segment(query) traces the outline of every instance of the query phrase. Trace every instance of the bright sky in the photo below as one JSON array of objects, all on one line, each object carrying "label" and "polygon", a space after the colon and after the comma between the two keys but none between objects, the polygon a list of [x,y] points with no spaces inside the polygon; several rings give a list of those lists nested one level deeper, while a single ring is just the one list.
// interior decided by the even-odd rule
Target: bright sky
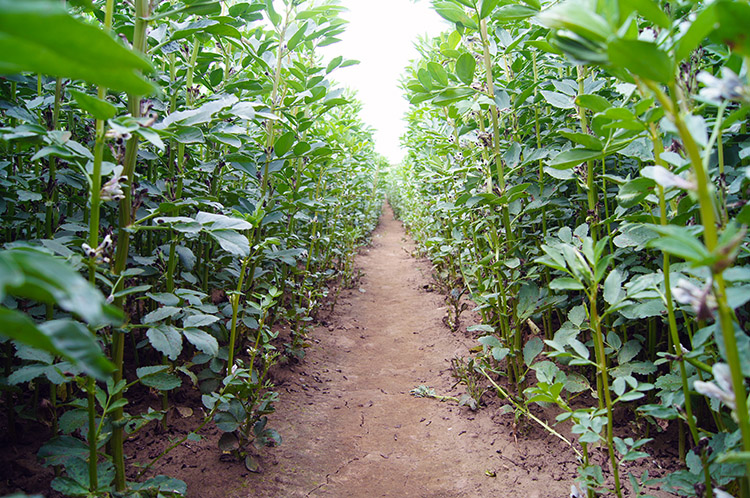
[{"label": "bright sky", "polygon": [[340,36],[342,41],[326,48],[323,55],[327,60],[337,55],[342,55],[347,59],[358,59],[361,64],[333,71],[332,79],[355,90],[364,107],[361,116],[364,122],[376,129],[376,150],[394,163],[399,163],[405,154],[400,148],[399,138],[405,131],[405,123],[401,120],[408,107],[408,103],[404,98],[398,84],[399,79],[408,63],[419,56],[413,45],[421,35],[435,36],[453,27],[432,10],[427,0],[343,0],[341,4],[350,10],[342,15],[349,22],[346,32]]}]

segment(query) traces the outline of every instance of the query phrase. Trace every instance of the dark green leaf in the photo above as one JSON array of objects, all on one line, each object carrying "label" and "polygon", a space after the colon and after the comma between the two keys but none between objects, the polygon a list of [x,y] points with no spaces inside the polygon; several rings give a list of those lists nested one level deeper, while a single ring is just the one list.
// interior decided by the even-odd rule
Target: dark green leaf
[{"label": "dark green leaf", "polygon": [[674,62],[667,52],[658,47],[655,43],[641,40],[615,39],[608,44],[608,55],[611,63],[617,67],[624,68],[639,77],[661,83],[668,83],[674,80],[675,74],[675,66]]},{"label": "dark green leaf", "polygon": [[542,352],[544,348],[544,344],[539,337],[533,337],[526,343],[523,349],[523,356],[525,364],[530,367],[538,355]]},{"label": "dark green leaf", "polygon": [[224,250],[235,256],[246,257],[250,255],[250,246],[247,237],[233,230],[213,230],[208,232],[210,236],[216,240]]},{"label": "dark green leaf", "polygon": [[185,336],[185,338],[199,350],[211,356],[217,356],[219,349],[218,341],[211,335],[197,328],[185,328],[183,332]]},{"label": "dark green leaf", "polygon": [[0,61],[0,73],[9,74],[28,72],[83,80],[109,88],[139,95],[148,95],[155,89],[137,71],[151,71],[151,65],[144,59],[125,47],[96,26],[79,21],[68,13],[61,2],[51,1],[32,1],[0,0],[0,51],[3,55]]},{"label": "dark green leaf", "polygon": [[282,157],[291,149],[294,144],[296,140],[296,132],[290,131],[280,136],[276,141],[274,147],[274,151],[277,157]]},{"label": "dark green leaf", "polygon": [[158,326],[148,329],[147,336],[153,348],[166,356],[172,361],[176,360],[182,350],[182,336],[176,328],[170,325],[162,324]]}]

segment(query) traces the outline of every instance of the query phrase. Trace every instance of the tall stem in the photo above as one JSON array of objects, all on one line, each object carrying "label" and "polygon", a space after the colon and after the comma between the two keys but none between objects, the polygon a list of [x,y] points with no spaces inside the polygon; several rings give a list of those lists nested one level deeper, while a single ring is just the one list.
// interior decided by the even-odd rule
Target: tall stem
[{"label": "tall stem", "polygon": [[96,387],[94,377],[87,378],[87,385],[86,389],[87,393],[88,430],[88,437],[89,459],[88,465],[89,479],[89,491],[95,494],[98,487],[98,479],[97,462],[98,458],[97,449],[97,428],[95,419],[96,415],[96,406],[95,393]]},{"label": "tall stem", "polygon": [[[48,182],[49,188],[46,206],[45,219],[45,233],[47,238],[52,238],[53,218],[58,198],[56,185],[57,157],[51,156],[49,160]],[[60,109],[62,97],[62,78],[56,78],[55,97],[52,119],[52,130],[58,129]]]},{"label": "tall stem", "polygon": [[[132,188],[138,148],[138,134],[133,134],[126,146],[123,174],[126,178],[124,192],[124,197],[119,204],[119,221],[116,254],[113,272],[116,279],[125,271],[129,249],[129,234],[128,229],[132,222]],[[113,463],[115,467],[115,488],[119,491],[126,489],[123,444],[124,440],[123,428],[121,424],[124,409],[120,407],[112,411],[113,430],[111,441]],[[133,50],[141,54],[145,51],[147,20],[149,16],[149,5],[148,0],[135,0],[135,22],[133,40]],[[112,355],[116,370],[113,375],[115,385],[123,378],[124,330],[117,330],[113,332]],[[136,118],[141,116],[141,99],[139,95],[128,94],[128,108],[131,115]],[[115,298],[114,304],[121,309],[124,303],[124,297]],[[122,290],[125,284],[122,278],[114,293]],[[121,398],[122,393],[120,392],[113,396],[114,403]]]},{"label": "tall stem", "polygon": [[[493,158],[495,163],[498,186],[501,192],[505,191],[506,185],[504,174],[504,167],[500,153],[500,133],[498,117],[499,110],[496,105],[490,107],[491,120],[493,131]],[[483,56],[489,97],[494,100],[495,94],[493,71],[486,20],[482,19],[480,22],[480,32],[483,48]],[[510,217],[507,205],[502,205],[501,211],[505,232],[506,241],[509,249],[514,239],[511,229]]]},{"label": "tall stem", "polygon": [[597,366],[600,378],[607,414],[607,444],[614,477],[615,489],[618,498],[622,498],[622,493],[619,474],[619,468],[617,458],[615,454],[613,435],[613,407],[609,385],[607,362],[601,325],[601,321],[597,310],[598,283],[595,283],[590,290],[590,300],[589,304],[590,310],[590,322],[594,330],[594,337]]},{"label": "tall stem", "polygon": [[[588,217],[590,221],[590,227],[591,237],[595,243],[598,239],[598,230],[597,199],[595,177],[595,167],[593,159],[586,162],[587,167],[586,180],[587,197],[588,205]],[[577,73],[578,93],[580,95],[585,93],[585,85],[586,69],[581,66],[577,66]],[[588,134],[588,118],[585,109],[579,106],[579,115],[582,133]]]}]

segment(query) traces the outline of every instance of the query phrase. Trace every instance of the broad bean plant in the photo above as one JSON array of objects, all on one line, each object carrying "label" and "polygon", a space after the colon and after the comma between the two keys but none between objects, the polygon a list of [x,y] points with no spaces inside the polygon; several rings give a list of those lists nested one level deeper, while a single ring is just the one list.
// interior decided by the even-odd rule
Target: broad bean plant
[{"label": "broad bean plant", "polygon": [[[374,152],[372,133],[358,118],[360,103],[331,79],[335,69],[357,63],[338,56],[324,63],[318,48],[335,43],[345,26],[338,1],[271,0],[231,1],[0,0],[0,101],[0,350],[5,417],[11,440],[23,418],[48,425],[51,437],[38,453],[44,464],[57,468],[52,488],[68,496],[182,496],[186,484],[168,476],[140,478],[165,454],[213,422],[223,433],[217,445],[255,469],[251,448],[280,444],[283,437],[268,425],[277,398],[269,372],[274,365],[303,357],[309,325],[321,308],[330,304],[329,291],[353,281],[352,257],[376,224],[382,200],[377,175],[386,162]],[[174,409],[169,397],[179,388],[199,391],[206,415],[201,424],[151,462],[140,462],[139,480],[127,481],[126,439],[150,423],[168,427]],[[132,405],[127,398],[136,389],[161,398],[159,410]]]},{"label": "broad bean plant", "polygon": [[[408,151],[406,160],[387,174],[389,198],[448,289],[470,297],[483,322],[470,328],[479,335],[480,348],[473,369],[520,412],[560,435],[530,411],[534,404],[560,407],[556,423],[566,423],[578,440],[579,480],[571,495],[645,496],[645,485],[656,484],[648,475],[625,474],[626,462],[647,457],[651,438],[676,437],[684,468],[660,480],[664,490],[682,496],[750,496],[750,431],[747,378],[750,374],[748,311],[750,273],[747,228],[750,221],[747,116],[750,105],[748,73],[750,5],[741,1],[578,0],[549,1],[435,0],[432,7],[456,29],[420,44],[421,55],[404,74],[403,89],[412,105],[403,142]],[[593,447],[606,448],[609,464],[601,466],[591,458]],[[630,413],[629,428],[614,426],[617,414]]]}]

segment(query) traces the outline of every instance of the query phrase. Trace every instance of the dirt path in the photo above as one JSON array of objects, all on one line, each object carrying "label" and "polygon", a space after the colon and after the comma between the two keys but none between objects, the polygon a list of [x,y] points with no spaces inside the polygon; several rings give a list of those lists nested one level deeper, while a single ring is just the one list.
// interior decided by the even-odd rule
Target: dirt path
[{"label": "dirt path", "polygon": [[357,260],[364,274],[360,288],[343,294],[328,327],[317,327],[310,336],[314,343],[303,362],[278,389],[282,396],[270,424],[283,435],[283,445],[265,451],[262,474],[245,473],[239,481],[231,482],[225,477],[218,494],[216,476],[194,473],[188,479],[190,496],[205,498],[212,496],[245,497],[561,497],[567,496],[575,474],[576,464],[569,449],[556,440],[541,433],[536,440],[512,436],[513,415],[501,415],[497,406],[474,412],[465,407],[412,396],[410,390],[423,383],[441,394],[462,395],[461,386],[451,390],[450,359],[465,354],[476,342],[449,331],[441,322],[446,310],[441,295],[424,290],[430,282],[429,263],[411,258],[414,246],[387,206],[371,245]]}]

